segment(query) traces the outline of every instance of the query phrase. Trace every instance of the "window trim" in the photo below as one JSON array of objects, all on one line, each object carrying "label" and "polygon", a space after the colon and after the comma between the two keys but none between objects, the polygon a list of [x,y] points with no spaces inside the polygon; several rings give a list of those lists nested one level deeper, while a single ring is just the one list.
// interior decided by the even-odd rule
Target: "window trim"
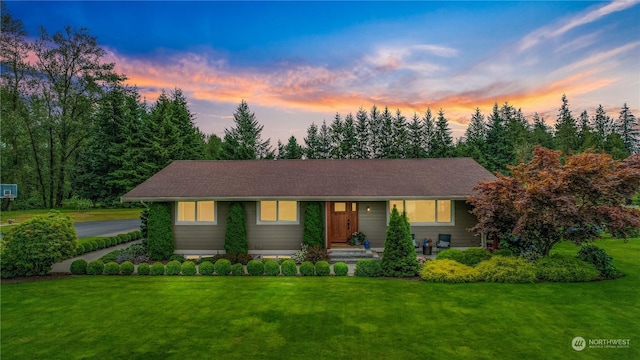
[{"label": "window trim", "polygon": [[[290,200],[284,199],[280,200],[276,199],[265,199],[256,201],[256,225],[300,225],[300,201],[296,200]],[[279,207],[281,201],[294,202],[296,203],[296,221],[279,220]],[[261,205],[262,201],[276,201],[276,221],[265,221],[261,220]]]},{"label": "window trim", "polygon": [[[175,225],[217,225],[218,211],[218,201],[212,200],[202,199],[200,200],[176,201],[174,205],[175,209]],[[198,215],[198,202],[213,202],[214,220],[212,221],[197,221]],[[181,202],[194,203],[194,208],[195,206],[194,213],[194,221],[179,221],[179,216],[178,212],[179,210],[179,203]]]},{"label": "window trim", "polygon": [[[406,207],[406,201],[435,200],[435,209],[436,222],[409,222],[411,226],[427,226],[431,227],[440,226],[455,226],[455,200],[449,199],[390,199],[386,201],[387,217],[387,226],[390,220],[391,210],[391,201],[402,201],[402,205],[404,210]],[[438,222],[438,201],[450,201],[450,212],[451,222]]]}]

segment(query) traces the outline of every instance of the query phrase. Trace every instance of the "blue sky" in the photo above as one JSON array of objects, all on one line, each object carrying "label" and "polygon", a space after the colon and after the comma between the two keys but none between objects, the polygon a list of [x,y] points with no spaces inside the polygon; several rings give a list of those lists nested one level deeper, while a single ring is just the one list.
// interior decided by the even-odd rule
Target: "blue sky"
[{"label": "blue sky", "polygon": [[115,62],[118,67],[151,103],[162,89],[182,88],[202,131],[222,135],[224,128],[232,126],[231,115],[241,99],[245,99],[264,127],[264,135],[274,142],[294,134],[301,141],[310,122],[331,121],[337,111],[343,115],[372,106],[398,108],[409,118],[415,112],[422,115],[429,106],[434,112],[442,107],[456,136],[461,136],[476,106],[486,115],[494,103],[510,102],[529,116],[538,111],[550,124],[554,122],[562,94],[566,93],[575,116],[585,109],[591,113],[600,103],[614,118],[625,101],[638,117],[640,106],[640,3],[636,1],[610,2],[483,2],[435,2],[166,2],[162,1],[88,2],[9,2],[8,7],[14,17],[21,19],[30,33],[36,37],[40,24],[50,32],[61,30],[64,26],[87,27],[109,54],[106,60]]}]

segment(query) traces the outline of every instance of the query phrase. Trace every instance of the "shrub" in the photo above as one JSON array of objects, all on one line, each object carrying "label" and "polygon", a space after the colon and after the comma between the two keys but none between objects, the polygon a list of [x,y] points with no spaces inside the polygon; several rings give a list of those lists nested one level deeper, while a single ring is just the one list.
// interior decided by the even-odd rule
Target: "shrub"
[{"label": "shrub", "polygon": [[148,238],[148,224],[149,208],[145,208],[141,211],[140,218],[140,234],[141,238]]},{"label": "shrub", "polygon": [[492,255],[489,251],[481,248],[471,248],[464,251],[464,255],[463,264],[470,266],[475,266],[483,261],[490,259]]},{"label": "shrub", "polygon": [[536,277],[536,272],[535,267],[531,262],[519,257],[513,257],[493,256],[492,258],[477,265],[476,269],[478,270],[480,279],[489,282],[520,283],[531,283],[535,281]]},{"label": "shrub", "polygon": [[560,282],[577,282],[590,281],[599,277],[600,273],[593,265],[582,260],[574,256],[558,254],[553,254],[549,256],[541,259],[536,264],[536,275],[538,279],[547,281]]},{"label": "shrub", "polygon": [[333,265],[333,269],[336,276],[346,276],[348,273],[348,266],[346,263],[342,262],[337,262]]},{"label": "shrub", "polygon": [[367,277],[378,277],[383,275],[382,267],[379,261],[375,260],[357,260],[354,272],[354,276]]},{"label": "shrub", "polygon": [[461,283],[478,281],[479,277],[478,271],[472,267],[451,259],[441,259],[439,260],[426,262],[420,272],[420,276],[423,280],[431,282],[454,283]]},{"label": "shrub", "polygon": [[130,261],[125,261],[120,264],[120,270],[121,274],[125,275],[129,275],[133,274],[134,270],[134,264]]},{"label": "shrub", "polygon": [[296,276],[297,274],[297,267],[294,261],[289,259],[285,259],[282,263],[281,265],[282,273],[286,276]]},{"label": "shrub", "polygon": [[172,218],[169,204],[165,203],[151,203],[149,207],[148,226],[147,232],[148,232],[147,244],[149,257],[153,260],[164,260],[169,258],[173,253],[175,249],[172,227]]},{"label": "shrub", "polygon": [[160,276],[165,274],[165,266],[160,262],[156,262],[152,264],[150,270],[150,275],[155,276]]},{"label": "shrub", "polygon": [[113,261],[105,264],[104,269],[105,274],[108,275],[119,275],[120,271],[120,267],[119,264]]},{"label": "shrub", "polygon": [[447,249],[439,252],[436,258],[438,260],[446,260],[444,259],[453,260],[458,262],[464,265],[465,261],[465,254],[461,251],[457,249]]},{"label": "shrub", "polygon": [[94,247],[93,242],[89,241],[91,242],[85,242],[82,244],[85,250],[85,253],[88,252],[94,251]]},{"label": "shrub", "polygon": [[124,248],[125,251],[117,255],[117,256],[115,260],[117,263],[121,264],[126,261],[128,261],[132,262],[134,259],[134,257],[125,249]]},{"label": "shrub", "polygon": [[248,243],[244,209],[240,203],[231,203],[229,210],[225,234],[225,241],[224,248],[227,253],[236,254],[248,253]]},{"label": "shrub", "polygon": [[237,263],[238,261],[238,254],[228,253],[224,253],[226,254],[220,254],[221,258],[229,260],[231,264]]},{"label": "shrub", "polygon": [[309,246],[305,244],[302,244],[301,249],[295,253],[291,256],[291,260],[293,261],[297,264],[301,264],[304,260],[308,250]]},{"label": "shrub", "polygon": [[150,273],[150,266],[145,262],[138,264],[138,268],[137,271],[138,275],[149,275]]},{"label": "shrub", "polygon": [[83,244],[78,244],[76,248],[76,253],[75,251],[76,256],[79,255],[81,255],[85,253],[85,248]]},{"label": "shrub", "polygon": [[268,276],[276,276],[280,274],[280,267],[279,263],[274,260],[270,259],[268,259],[264,261],[265,274]]},{"label": "shrub", "polygon": [[182,263],[186,260],[185,259],[183,255],[175,254],[174,254],[169,257],[170,262],[171,261],[176,261],[180,263]]},{"label": "shrub", "polygon": [[323,231],[324,227],[322,217],[322,212],[320,203],[316,202],[310,202],[306,204],[306,208],[304,218],[303,243],[311,247],[323,248],[324,243]]},{"label": "shrub", "polygon": [[313,247],[309,247],[304,257],[304,261],[308,261],[313,263],[314,264],[315,264],[319,261],[327,261],[329,260],[329,256],[327,250],[323,248]]},{"label": "shrub", "polygon": [[214,266],[216,274],[221,276],[225,276],[230,274],[231,270],[231,263],[229,260],[225,259],[220,259],[215,262]]},{"label": "shrub", "polygon": [[300,266],[300,274],[303,276],[313,276],[315,272],[315,267],[313,263],[309,261],[304,261]]},{"label": "shrub", "polygon": [[175,276],[175,275],[179,275],[181,271],[181,263],[178,261],[174,260],[167,262],[166,269],[166,275]]},{"label": "shrub", "polygon": [[74,256],[76,252],[76,231],[70,218],[54,211],[45,215],[37,216],[13,227],[6,237],[0,261],[1,275],[4,279],[19,276],[27,276],[46,275],[52,268],[53,264]]},{"label": "shrub", "polygon": [[502,248],[495,250],[491,253],[495,256],[495,255],[504,256],[515,256],[513,251],[511,249],[507,248]]},{"label": "shrub", "polygon": [[101,238],[103,239],[97,239],[96,242],[98,245],[98,249],[103,249],[107,247],[106,238]]},{"label": "shrub", "polygon": [[196,273],[196,266],[194,262],[192,261],[185,261],[181,266],[181,271],[182,275],[187,276],[194,276]]},{"label": "shrub", "polygon": [[242,264],[243,265],[247,265],[249,261],[253,259],[253,256],[249,254],[237,254],[237,262]]},{"label": "shrub", "polygon": [[198,267],[198,272],[202,275],[213,275],[215,268],[213,264],[209,261],[202,261]]},{"label": "shrub", "polygon": [[70,270],[71,273],[75,275],[83,275],[87,273],[87,261],[83,259],[77,259],[71,263]]},{"label": "shrub", "polygon": [[236,263],[232,265],[231,266],[231,274],[234,276],[240,276],[244,275],[244,267],[242,263]]},{"label": "shrub", "polygon": [[87,268],[87,274],[90,275],[99,275],[103,274],[104,270],[104,264],[101,260],[97,259],[99,260],[94,260],[88,263]]},{"label": "shrub", "polygon": [[264,263],[258,260],[252,260],[248,262],[247,267],[247,271],[249,275],[254,276],[260,276],[264,274]]},{"label": "shrub", "polygon": [[83,198],[81,198],[77,195],[75,195],[69,199],[63,200],[62,203],[62,207],[66,209],[84,210],[88,210],[94,206],[91,200]]},{"label": "shrub", "polygon": [[330,270],[330,265],[327,261],[321,260],[315,264],[315,272],[317,276],[326,276],[330,275],[331,269]]},{"label": "shrub", "polygon": [[395,206],[392,210],[386,233],[384,249],[384,253],[380,264],[385,276],[394,277],[411,277],[416,276],[418,269],[418,263],[411,236],[411,229],[406,214],[401,215]]},{"label": "shrub", "polygon": [[605,250],[591,243],[584,243],[578,252],[578,257],[582,260],[592,264],[600,273],[603,278],[613,278],[620,275],[620,271],[612,265],[613,258],[607,254]]}]

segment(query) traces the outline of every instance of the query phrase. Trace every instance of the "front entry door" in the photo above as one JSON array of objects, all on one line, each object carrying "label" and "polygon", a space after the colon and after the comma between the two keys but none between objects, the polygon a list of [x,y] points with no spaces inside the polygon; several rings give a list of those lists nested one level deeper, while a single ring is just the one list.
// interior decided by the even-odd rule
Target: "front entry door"
[{"label": "front entry door", "polygon": [[330,215],[329,242],[332,243],[336,243],[347,244],[351,234],[358,231],[358,202],[329,202]]}]

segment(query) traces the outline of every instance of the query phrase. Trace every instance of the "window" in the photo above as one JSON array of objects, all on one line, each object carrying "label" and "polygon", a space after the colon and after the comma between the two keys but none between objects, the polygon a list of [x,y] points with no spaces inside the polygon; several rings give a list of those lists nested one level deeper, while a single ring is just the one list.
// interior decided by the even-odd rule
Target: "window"
[{"label": "window", "polygon": [[260,201],[258,208],[258,224],[298,224],[298,201],[286,201],[280,200],[278,201]]},{"label": "window", "polygon": [[395,205],[399,212],[405,211],[407,215],[410,224],[419,225],[452,224],[453,223],[452,206],[451,200],[389,200],[389,214]]},{"label": "window", "polygon": [[202,223],[215,224],[216,220],[215,201],[192,201],[188,202],[177,202],[177,209],[176,224],[193,224]]}]

